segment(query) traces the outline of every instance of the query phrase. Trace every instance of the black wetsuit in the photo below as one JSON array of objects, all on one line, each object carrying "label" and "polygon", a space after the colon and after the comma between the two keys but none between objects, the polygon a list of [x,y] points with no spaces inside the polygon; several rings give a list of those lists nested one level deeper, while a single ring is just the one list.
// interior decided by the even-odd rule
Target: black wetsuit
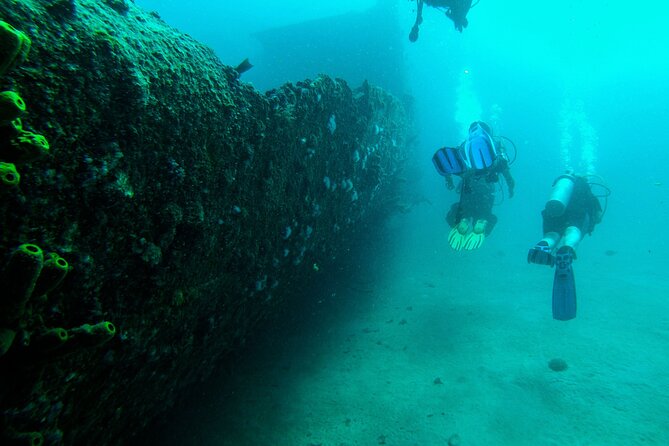
[{"label": "black wetsuit", "polygon": [[455,28],[460,32],[469,25],[466,16],[472,4],[472,0],[417,0],[417,9],[416,20],[410,34],[409,39],[413,42],[417,40],[419,27],[423,20],[422,17],[422,12],[424,4],[437,8],[446,8],[446,14],[454,23]]},{"label": "black wetsuit", "polygon": [[498,156],[493,165],[488,169],[481,171],[469,171],[464,173],[460,186],[460,200],[452,205],[447,215],[447,220],[450,226],[454,226],[464,218],[471,218],[474,225],[477,220],[488,220],[485,232],[488,236],[497,222],[497,217],[491,212],[494,205],[496,185],[499,181],[499,174],[504,177],[509,190],[509,196],[513,195],[515,182],[510,173],[508,162],[505,157]]},{"label": "black wetsuit", "polygon": [[578,227],[583,235],[591,233],[601,217],[602,210],[600,202],[593,194],[587,181],[584,177],[574,176],[574,189],[568,204],[563,214],[557,217],[548,215],[546,211],[542,211],[543,223],[543,233],[554,232],[562,235],[565,229],[570,226]]},{"label": "black wetsuit", "polygon": [[[466,16],[469,11],[471,7],[472,1],[470,0],[463,0],[459,1],[443,2],[437,1],[434,3],[450,3],[450,5],[444,5],[449,8],[446,13],[446,14],[454,23],[455,28],[460,32],[469,25]],[[429,5],[430,1],[426,0]]]}]

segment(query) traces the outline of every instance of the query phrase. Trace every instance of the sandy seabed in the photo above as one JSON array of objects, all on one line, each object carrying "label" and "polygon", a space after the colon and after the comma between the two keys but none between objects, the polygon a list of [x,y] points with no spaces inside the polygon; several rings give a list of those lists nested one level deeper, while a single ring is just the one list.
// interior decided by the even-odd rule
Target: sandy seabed
[{"label": "sandy seabed", "polygon": [[[669,445],[669,312],[669,287],[663,274],[648,265],[631,266],[625,252],[607,253],[584,242],[575,265],[579,306],[578,318],[564,323],[551,319],[550,301],[553,271],[547,267],[526,264],[527,244],[510,242],[501,223],[479,252],[454,252],[447,246],[445,226],[404,230],[402,237],[393,237],[408,222],[398,221],[388,227],[387,243],[377,242],[382,252],[363,260],[334,283],[322,287],[280,332],[261,335],[243,356],[210,384],[210,388],[167,429],[162,444],[199,445],[347,446],[352,445],[450,445],[472,446],[509,445]],[[428,208],[415,221],[443,221],[436,210]],[[550,359],[563,359],[569,368],[558,372],[549,369]]]}]

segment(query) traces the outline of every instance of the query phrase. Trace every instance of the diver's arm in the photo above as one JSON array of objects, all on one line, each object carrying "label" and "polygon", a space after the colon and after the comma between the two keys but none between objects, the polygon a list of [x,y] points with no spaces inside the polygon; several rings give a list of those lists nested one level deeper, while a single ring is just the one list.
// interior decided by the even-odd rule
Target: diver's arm
[{"label": "diver's arm", "polygon": [[446,183],[448,190],[453,190],[455,187],[452,177],[450,174],[445,176]]},{"label": "diver's arm", "polygon": [[417,7],[416,20],[411,30],[409,36],[409,40],[414,43],[418,38],[419,31],[419,27],[423,20],[422,15],[423,4],[424,0],[417,0]]},{"label": "diver's arm", "polygon": [[510,172],[510,168],[506,159],[501,159],[500,162],[501,172],[506,182],[509,194],[509,198],[514,197],[515,181]]},{"label": "diver's arm", "polygon": [[510,172],[509,163],[509,159],[505,148],[501,140],[494,140],[495,144],[497,145],[498,155],[496,159],[496,163],[494,171],[502,174],[506,182],[509,193],[509,198],[513,198],[515,186],[515,181]]},{"label": "diver's arm", "polygon": [[603,216],[603,212],[601,204],[599,200],[590,191],[590,198],[591,202],[590,209],[592,224],[592,228],[593,230],[595,225],[601,222]]}]

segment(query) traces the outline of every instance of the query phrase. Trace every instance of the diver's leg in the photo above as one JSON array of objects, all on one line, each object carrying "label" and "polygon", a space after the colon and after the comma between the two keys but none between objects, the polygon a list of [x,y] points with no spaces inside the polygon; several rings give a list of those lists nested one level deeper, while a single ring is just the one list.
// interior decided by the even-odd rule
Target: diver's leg
[{"label": "diver's leg", "polygon": [[485,225],[485,234],[487,237],[491,233],[497,222],[498,218],[494,214],[490,213],[487,217],[486,219],[479,219],[479,221],[483,220]]},{"label": "diver's leg", "polygon": [[457,202],[452,205],[451,206],[447,214],[446,219],[447,223],[452,227],[456,225],[460,220],[462,218],[461,215],[459,202]]},{"label": "diver's leg", "polygon": [[413,26],[409,35],[409,41],[414,42],[418,39],[419,27],[423,20],[422,17],[422,12],[424,0],[417,0],[417,11],[416,20]]},{"label": "diver's leg", "polygon": [[492,212],[495,197],[494,193],[494,189],[490,188],[482,191],[480,190],[476,193],[468,194],[463,197],[464,206],[468,215],[472,217],[472,221],[479,233],[484,232],[485,235],[489,235],[497,221],[497,217]]},{"label": "diver's leg", "polygon": [[464,213],[460,202],[453,204],[447,216],[447,219],[451,228],[448,235],[448,241],[450,246],[455,250],[460,250],[464,248],[467,235],[469,233],[471,225],[471,219]]},{"label": "diver's leg", "polygon": [[568,226],[565,231],[563,241],[563,246],[567,246],[571,248],[575,252],[578,245],[582,239],[582,231],[578,227],[574,226]]},{"label": "diver's leg", "polygon": [[528,252],[527,261],[531,263],[552,266],[555,264],[555,258],[552,254],[560,239],[561,238],[559,233],[551,231],[544,234],[544,237],[531,248]]},{"label": "diver's leg", "polygon": [[543,237],[540,243],[542,242],[550,248],[551,252],[555,250],[562,237],[563,229],[569,225],[564,215],[557,217],[551,215],[544,209],[542,212],[542,223]]},{"label": "diver's leg", "polygon": [[539,243],[544,242],[545,245],[549,247],[551,251],[556,247],[560,239],[560,235],[556,232],[549,232],[545,234],[544,235],[544,236]]}]

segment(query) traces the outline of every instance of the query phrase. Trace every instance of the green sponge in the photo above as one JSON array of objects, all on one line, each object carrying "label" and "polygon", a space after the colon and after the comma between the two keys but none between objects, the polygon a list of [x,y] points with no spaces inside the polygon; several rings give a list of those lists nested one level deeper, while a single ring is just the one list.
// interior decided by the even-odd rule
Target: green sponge
[{"label": "green sponge", "polygon": [[[47,140],[44,136],[24,130],[20,130],[17,135],[10,139],[9,144],[4,144],[0,140],[0,158],[6,161],[17,163],[18,162],[25,162],[32,161],[48,153],[50,148]],[[11,125],[14,126],[14,120]]]},{"label": "green sponge", "polygon": [[35,340],[35,343],[32,342],[25,351],[31,361],[48,361],[69,355],[87,348],[97,347],[107,342],[113,338],[116,332],[116,327],[110,322],[104,321],[96,324],[86,324],[66,330],[59,328],[52,329],[45,332],[40,333]]},{"label": "green sponge", "polygon": [[32,336],[29,347],[32,350],[40,352],[48,352],[63,346],[68,341],[69,337],[68,332],[62,328],[52,328],[40,332]]},{"label": "green sponge", "polygon": [[0,76],[2,76],[11,69],[25,61],[31,46],[31,40],[22,32],[17,30],[6,22],[0,20]]},{"label": "green sponge", "polygon": [[3,297],[0,301],[0,326],[16,328],[25,310],[25,306],[31,296],[37,280],[43,265],[43,251],[35,244],[23,244],[14,250],[0,278],[0,285]]},{"label": "green sponge", "polygon": [[104,321],[93,325],[87,324],[70,329],[68,333],[70,337],[67,344],[72,347],[93,347],[98,346],[108,341],[114,337],[116,331],[115,326],[110,322]]},{"label": "green sponge", "polygon": [[54,252],[50,252],[46,257],[43,264],[43,267],[37,281],[33,292],[33,296],[38,297],[46,294],[54,290],[62,281],[65,277],[69,269],[69,266],[67,261]]},{"label": "green sponge", "polygon": [[0,162],[0,183],[5,186],[13,187],[18,185],[20,181],[20,175],[17,171],[13,163],[8,163]]},{"label": "green sponge", "polygon": [[15,92],[11,91],[0,92],[0,121],[12,121],[20,117],[26,111],[26,105],[22,98]]}]

